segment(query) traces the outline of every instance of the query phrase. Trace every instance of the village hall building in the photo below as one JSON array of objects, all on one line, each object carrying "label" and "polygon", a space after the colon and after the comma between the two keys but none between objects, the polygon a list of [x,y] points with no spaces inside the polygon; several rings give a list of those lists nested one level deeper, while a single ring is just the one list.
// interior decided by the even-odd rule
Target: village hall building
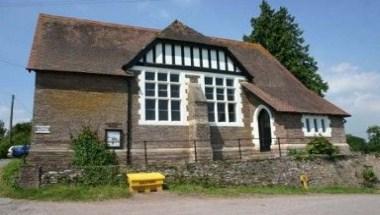
[{"label": "village hall building", "polygon": [[91,126],[110,148],[115,150],[121,163],[134,163],[142,162],[147,148],[149,162],[162,161],[194,161],[194,152],[202,160],[234,159],[240,153],[240,159],[248,159],[277,152],[279,143],[282,149],[304,146],[312,137],[321,136],[328,138],[334,144],[341,147],[346,147],[344,123],[349,114],[307,88],[261,45],[204,35],[176,20],[161,30],[42,14],[39,17],[27,69],[36,74],[34,100],[32,146],[26,163],[55,167],[69,163],[72,152],[71,145],[71,136],[77,134],[83,126]]}]

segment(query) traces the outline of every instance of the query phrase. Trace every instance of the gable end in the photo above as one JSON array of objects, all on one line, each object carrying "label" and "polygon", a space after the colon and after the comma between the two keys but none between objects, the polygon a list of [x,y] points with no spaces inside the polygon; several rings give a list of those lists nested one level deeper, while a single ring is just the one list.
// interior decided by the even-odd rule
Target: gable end
[{"label": "gable end", "polygon": [[197,71],[202,71],[214,73],[238,75],[252,77],[252,75],[247,71],[233,54],[226,47],[183,41],[168,39],[156,38],[142,50],[129,62],[122,67],[126,71],[134,65],[142,66],[164,68]]}]

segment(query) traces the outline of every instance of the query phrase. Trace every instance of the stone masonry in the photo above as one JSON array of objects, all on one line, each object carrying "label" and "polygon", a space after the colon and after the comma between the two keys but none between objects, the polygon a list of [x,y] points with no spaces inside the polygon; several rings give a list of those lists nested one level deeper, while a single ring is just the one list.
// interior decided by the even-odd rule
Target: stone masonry
[{"label": "stone masonry", "polygon": [[[173,182],[186,181],[205,182],[223,186],[228,185],[254,185],[259,186],[276,185],[301,186],[300,181],[300,175],[306,175],[310,179],[309,183],[311,187],[341,186],[348,187],[362,187],[365,181],[362,175],[363,170],[367,168],[372,169],[376,176],[380,177],[380,158],[373,156],[347,156],[332,160],[327,160],[322,158],[305,161],[298,161],[290,158],[240,161],[221,161],[201,162],[182,164],[163,164],[157,165],[153,164],[145,165],[134,165],[123,168],[123,172],[157,171],[163,173],[166,177],[165,182],[170,185]],[[40,183],[42,186],[61,182],[68,183],[75,183],[75,177],[78,177],[78,169],[67,169],[60,171],[46,171],[40,175],[41,180]],[[379,181],[376,186],[380,186]]]},{"label": "stone masonry", "polygon": [[188,85],[188,100],[189,120],[189,140],[199,140],[194,143],[194,147],[193,151],[194,155],[197,160],[212,160],[212,149],[210,139],[211,139],[210,132],[210,128],[208,120],[207,101],[205,96],[200,85],[197,80],[199,78],[195,76],[189,77],[190,81]]}]

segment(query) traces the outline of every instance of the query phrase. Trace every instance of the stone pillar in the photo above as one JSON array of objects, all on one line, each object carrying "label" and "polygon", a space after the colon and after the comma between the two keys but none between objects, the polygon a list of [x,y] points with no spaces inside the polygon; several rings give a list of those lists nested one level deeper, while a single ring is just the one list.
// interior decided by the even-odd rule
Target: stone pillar
[{"label": "stone pillar", "polygon": [[[212,153],[210,129],[208,119],[207,100],[198,81],[199,76],[190,76],[190,75],[186,77],[189,78],[190,82],[188,85],[188,109],[189,115],[188,119],[189,123],[189,139],[192,140],[192,144],[195,145],[193,153],[197,160],[200,161],[212,160],[213,158]],[[194,144],[194,140],[196,140]]]}]

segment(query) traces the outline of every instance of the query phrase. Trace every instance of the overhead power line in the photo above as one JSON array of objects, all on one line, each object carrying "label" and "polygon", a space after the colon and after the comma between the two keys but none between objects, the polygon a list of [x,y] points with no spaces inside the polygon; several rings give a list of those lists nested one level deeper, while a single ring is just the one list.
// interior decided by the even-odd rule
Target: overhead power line
[{"label": "overhead power line", "polygon": [[108,0],[68,0],[54,1],[50,1],[44,0],[46,1],[23,1],[18,2],[12,1],[0,2],[0,8],[14,8],[35,7],[56,6],[76,5],[83,4],[91,5],[89,4],[113,4],[128,3],[149,2],[153,2],[164,1],[162,0],[112,0],[106,1]]}]

